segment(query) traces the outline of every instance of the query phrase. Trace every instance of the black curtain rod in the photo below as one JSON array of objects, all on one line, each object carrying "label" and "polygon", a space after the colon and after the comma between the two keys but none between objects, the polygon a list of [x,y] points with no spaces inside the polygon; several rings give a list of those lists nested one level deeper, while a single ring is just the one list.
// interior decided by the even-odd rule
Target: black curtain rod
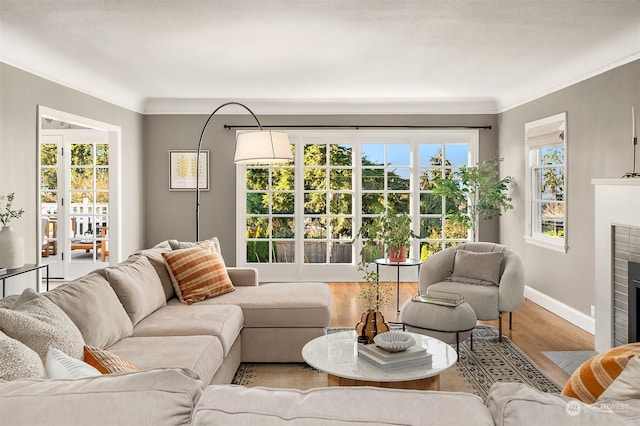
[{"label": "black curtain rod", "polygon": [[[262,129],[357,129],[355,130],[362,129],[450,129],[454,130],[467,129],[475,129],[492,130],[492,125],[478,126],[470,126],[418,125],[263,125]],[[225,124],[224,128],[229,130],[250,129],[256,129],[260,126],[254,125],[231,125]]]}]

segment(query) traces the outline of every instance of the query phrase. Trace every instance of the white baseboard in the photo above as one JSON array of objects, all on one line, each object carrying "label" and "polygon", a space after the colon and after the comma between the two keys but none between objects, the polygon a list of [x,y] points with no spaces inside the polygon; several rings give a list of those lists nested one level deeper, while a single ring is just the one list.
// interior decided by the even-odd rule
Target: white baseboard
[{"label": "white baseboard", "polygon": [[528,286],[525,286],[524,297],[557,315],[584,330],[592,334],[595,334],[595,318],[594,318],[579,311],[574,308],[559,301],[539,291]]}]

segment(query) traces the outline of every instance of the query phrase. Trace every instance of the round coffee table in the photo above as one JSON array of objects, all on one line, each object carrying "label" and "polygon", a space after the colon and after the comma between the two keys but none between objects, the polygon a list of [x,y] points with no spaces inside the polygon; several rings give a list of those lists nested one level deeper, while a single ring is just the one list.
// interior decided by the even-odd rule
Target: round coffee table
[{"label": "round coffee table", "polygon": [[431,337],[413,333],[409,333],[415,339],[416,343],[426,348],[428,352],[432,354],[432,363],[428,364],[385,370],[379,368],[358,356],[358,348],[355,329],[325,335],[312,340],[303,347],[302,352],[303,359],[311,366],[328,374],[328,386],[373,386],[391,388],[427,390],[440,390],[440,374],[454,365],[457,360],[457,354],[454,348],[439,340]]}]

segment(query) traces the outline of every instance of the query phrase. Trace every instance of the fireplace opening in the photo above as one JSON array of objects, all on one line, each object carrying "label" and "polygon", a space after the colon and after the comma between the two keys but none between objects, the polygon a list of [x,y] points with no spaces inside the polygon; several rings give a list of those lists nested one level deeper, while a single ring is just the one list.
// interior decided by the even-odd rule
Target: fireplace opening
[{"label": "fireplace opening", "polygon": [[638,315],[638,307],[640,304],[640,263],[629,261],[628,266],[628,341],[631,343],[640,341],[639,330],[640,332],[640,324],[639,326],[640,315]]}]

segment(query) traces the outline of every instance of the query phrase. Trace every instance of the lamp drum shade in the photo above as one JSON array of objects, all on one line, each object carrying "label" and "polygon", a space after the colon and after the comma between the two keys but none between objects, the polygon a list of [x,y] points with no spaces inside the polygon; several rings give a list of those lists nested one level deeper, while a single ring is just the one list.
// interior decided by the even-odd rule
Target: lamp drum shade
[{"label": "lamp drum shade", "polygon": [[293,158],[287,133],[267,130],[261,131],[238,133],[234,161],[235,163],[244,164],[262,164],[291,162]]}]

